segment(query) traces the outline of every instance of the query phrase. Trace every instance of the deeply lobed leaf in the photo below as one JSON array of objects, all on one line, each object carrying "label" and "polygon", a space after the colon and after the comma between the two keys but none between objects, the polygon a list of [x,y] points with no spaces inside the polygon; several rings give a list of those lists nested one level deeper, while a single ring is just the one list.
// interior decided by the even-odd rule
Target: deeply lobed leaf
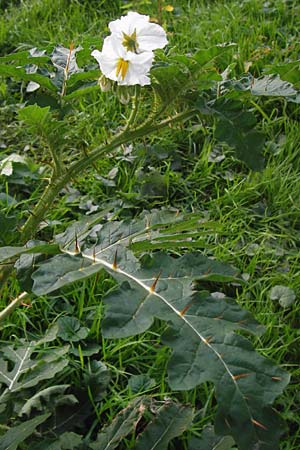
[{"label": "deeply lobed leaf", "polygon": [[[253,333],[260,333],[262,329],[249,313],[240,308],[232,299],[211,295],[208,291],[200,290],[203,282],[236,280],[237,274],[235,269],[198,253],[187,254],[177,258],[160,252],[138,258],[126,247],[145,238],[145,233],[160,233],[165,225],[148,227],[154,217],[138,221],[109,223],[95,232],[92,246],[88,245],[91,235],[88,230],[83,228],[84,240],[77,239],[77,254],[66,232],[66,247],[61,249],[65,254],[56,256],[41,266],[34,274],[34,292],[38,294],[47,293],[104,269],[118,281],[119,287],[105,298],[106,310],[102,331],[105,337],[119,338],[140,333],[148,329],[156,317],[171,324],[163,339],[173,350],[168,367],[169,385],[176,390],[191,389],[206,381],[214,382],[218,401],[217,428],[219,434],[233,436],[241,450],[249,450],[249,442],[261,450],[269,450],[271,445],[275,450],[280,427],[276,414],[269,407],[288,382],[288,375],[265,358],[256,353],[248,340],[233,331],[242,330]],[[174,228],[181,228],[180,221]]]}]

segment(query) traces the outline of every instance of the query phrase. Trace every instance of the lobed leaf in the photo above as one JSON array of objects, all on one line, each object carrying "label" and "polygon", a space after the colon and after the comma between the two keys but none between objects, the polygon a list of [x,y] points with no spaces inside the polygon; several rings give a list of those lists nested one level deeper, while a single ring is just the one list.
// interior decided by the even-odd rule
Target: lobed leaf
[{"label": "lobed leaf", "polygon": [[68,360],[64,356],[68,351],[68,347],[66,346],[54,351],[49,351],[44,354],[42,358],[36,359],[32,359],[31,357],[36,350],[37,342],[32,341],[30,342],[25,342],[23,345],[16,347],[12,345],[6,346],[2,346],[0,350],[3,356],[0,360],[0,383],[6,385],[7,389],[4,393],[10,392],[8,393],[16,392],[34,386],[42,380],[52,378],[57,373],[61,371],[68,364]]},{"label": "lobed leaf", "polygon": [[15,68],[15,67],[3,64],[0,64],[0,76],[12,77],[18,80],[29,81],[33,81],[37,83],[49,91],[56,94],[57,90],[56,86],[53,84],[49,78],[37,73],[27,73],[25,69],[21,68]]},{"label": "lobed leaf", "polygon": [[50,108],[49,106],[43,108],[35,104],[36,105],[30,105],[23,108],[19,110],[18,114],[18,118],[24,121],[27,125],[31,127],[40,128],[44,127],[47,123],[51,119]]},{"label": "lobed leaf", "polygon": [[230,146],[234,148],[238,159],[245,162],[252,170],[262,170],[264,163],[262,152],[264,146],[265,138],[263,133],[255,129],[256,121],[254,114],[248,111],[245,111],[243,104],[237,100],[229,99],[225,97],[219,99],[213,103],[212,108],[217,114],[217,122],[214,135],[218,140],[226,142]]},{"label": "lobed leaf", "polygon": [[204,428],[200,438],[193,438],[189,441],[188,446],[188,450],[232,450],[235,443],[231,436],[219,436],[215,434],[213,428],[209,426]]},{"label": "lobed leaf", "polygon": [[51,386],[40,391],[28,399],[22,407],[20,411],[19,416],[26,415],[28,418],[33,410],[37,410],[42,411],[44,406],[45,402],[49,403],[52,398],[57,397],[64,394],[64,392],[71,386],[67,384],[62,385],[57,385]]},{"label": "lobed leaf", "polygon": [[189,74],[181,69],[177,64],[166,64],[165,66],[157,67],[152,69],[151,72],[153,79],[152,85],[160,97],[162,101],[167,104],[171,102],[174,98],[178,96],[178,93],[182,91],[187,83],[189,78]]},{"label": "lobed leaf", "polygon": [[115,417],[111,424],[98,433],[96,441],[88,445],[94,450],[114,450],[120,443],[120,441],[130,433],[134,432],[137,425],[141,419],[145,410],[149,403],[149,399],[146,397],[139,397],[135,399],[123,410]]},{"label": "lobed leaf", "polygon": [[[232,89],[236,91],[249,93],[255,96],[284,97],[288,101],[296,103],[300,102],[300,97],[299,92],[291,82],[290,82],[288,73],[285,77],[285,70],[278,69],[279,75],[272,73],[256,78],[249,74],[238,80],[230,80],[224,81],[221,85],[221,90]],[[297,66],[292,66],[291,80],[297,85],[297,74],[298,76]],[[283,75],[281,79],[281,71]]]},{"label": "lobed leaf", "polygon": [[86,337],[89,333],[89,329],[85,327],[82,327],[80,321],[75,317],[65,316],[67,317],[60,317],[57,321],[58,327],[59,327],[57,336],[61,338],[62,340],[72,342],[77,342]]},{"label": "lobed leaf", "polygon": [[273,65],[265,71],[265,73],[270,74],[272,74],[271,75],[275,73],[279,75],[282,81],[283,80],[293,84],[298,90],[300,87],[300,61],[296,59],[296,61],[289,62],[284,64],[277,65]]},{"label": "lobed leaf", "polygon": [[[93,232],[83,227],[83,232],[75,244],[69,240],[70,235],[66,232],[64,254],[56,256],[40,266],[33,276],[34,281],[33,290],[38,295],[48,293],[105,269],[119,284],[105,299],[106,310],[101,332],[107,338],[122,338],[146,331],[156,318],[168,322],[170,327],[163,337],[163,342],[170,346],[173,352],[168,365],[168,377],[171,388],[177,390],[191,389],[208,380],[215,384],[218,407],[216,426],[217,433],[221,435],[232,435],[241,450],[248,450],[255,446],[261,450],[278,449],[277,442],[281,429],[280,422],[270,406],[289,381],[288,375],[268,360],[255,352],[250,342],[244,337],[233,332],[237,330],[260,334],[263,328],[252,318],[250,313],[244,310],[230,298],[214,296],[202,288],[203,283],[239,281],[236,269],[199,253],[189,253],[177,258],[161,252],[143,255],[138,259],[128,247],[152,235],[159,237],[168,229],[167,223],[158,225],[159,215],[146,216],[142,220],[107,223]],[[182,230],[183,225],[173,213],[175,230]],[[253,118],[244,117],[246,128]],[[167,221],[167,214],[161,216],[161,221]],[[64,239],[60,238],[63,246]]]},{"label": "lobed leaf", "polygon": [[181,435],[191,424],[193,419],[194,414],[191,407],[178,404],[174,402],[166,402],[158,411],[153,421],[149,423],[143,432],[138,436],[134,450],[166,450],[170,441],[176,437]]},{"label": "lobed leaf", "polygon": [[299,96],[297,91],[292,84],[288,82],[283,80],[277,75],[267,75],[253,80],[251,84],[250,90],[252,95],[259,96],[270,96],[283,97],[287,99],[294,102],[299,103]]}]

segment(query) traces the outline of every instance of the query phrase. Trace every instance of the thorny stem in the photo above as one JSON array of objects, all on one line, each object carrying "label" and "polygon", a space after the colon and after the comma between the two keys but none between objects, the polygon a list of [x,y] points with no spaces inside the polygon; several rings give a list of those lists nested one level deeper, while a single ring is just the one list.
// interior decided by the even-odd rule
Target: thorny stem
[{"label": "thorny stem", "polygon": [[181,122],[190,119],[198,113],[197,109],[193,109],[175,115],[158,123],[147,126],[143,125],[131,131],[127,130],[121,132],[108,144],[97,147],[87,156],[74,163],[69,167],[67,172],[57,177],[53,177],[36,206],[33,210],[31,215],[25,224],[22,229],[22,240],[24,243],[33,236],[36,232],[40,223],[43,219],[50,208],[53,202],[63,187],[74,177],[96,161],[101,156],[108,153],[122,145],[133,141],[139,138],[143,137],[177,122]]},{"label": "thorny stem", "polygon": [[[146,122],[133,130],[126,130],[116,135],[110,143],[95,148],[90,154],[85,156],[80,160],[72,164],[68,169],[68,171],[60,174],[54,171],[50,182],[44,191],[40,199],[34,208],[30,216],[25,223],[21,230],[20,241],[24,244],[35,235],[41,222],[42,222],[51,206],[61,190],[65,187],[70,180],[85,169],[90,166],[104,154],[109,153],[123,144],[126,144],[143,137],[177,122],[182,122],[193,117],[200,113],[195,108],[187,111],[177,114],[167,119],[165,119],[155,124],[150,125]],[[0,271],[0,278],[2,286],[10,275],[14,268],[12,264],[5,264]]]},{"label": "thorny stem", "polygon": [[134,125],[137,114],[138,113],[140,96],[140,87],[139,85],[135,85],[135,90],[134,95],[132,99],[132,108],[131,113],[129,117],[126,125],[125,130],[126,131],[132,127]]}]

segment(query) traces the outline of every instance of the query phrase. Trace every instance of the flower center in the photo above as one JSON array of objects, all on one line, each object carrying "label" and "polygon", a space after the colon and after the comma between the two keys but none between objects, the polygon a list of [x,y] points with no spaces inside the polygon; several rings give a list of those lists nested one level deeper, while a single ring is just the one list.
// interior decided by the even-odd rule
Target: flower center
[{"label": "flower center", "polygon": [[125,59],[119,58],[117,63],[116,70],[116,76],[119,76],[120,73],[121,75],[122,80],[124,80],[125,77],[128,70],[129,62],[124,60]]},{"label": "flower center", "polygon": [[134,30],[134,31],[131,35],[127,35],[127,34],[123,32],[123,38],[122,45],[128,50],[126,51],[131,51],[135,53],[137,53],[138,45],[137,41],[136,30]]}]

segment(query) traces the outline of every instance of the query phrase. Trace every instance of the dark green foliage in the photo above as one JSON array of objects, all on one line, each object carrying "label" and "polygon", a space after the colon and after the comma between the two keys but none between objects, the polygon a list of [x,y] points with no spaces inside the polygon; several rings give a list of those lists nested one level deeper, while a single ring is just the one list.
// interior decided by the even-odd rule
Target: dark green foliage
[{"label": "dark green foliage", "polygon": [[[180,107],[196,108],[201,115],[201,121],[211,116],[217,120],[215,138],[226,143],[234,149],[237,158],[243,161],[253,170],[261,170],[263,166],[262,154],[265,138],[261,130],[257,130],[256,117],[241,100],[231,100],[232,91],[247,92],[255,96],[281,96],[289,101],[298,102],[298,92],[290,83],[283,81],[277,76],[265,76],[258,79],[248,76],[240,80],[228,80],[219,74],[216,65],[222,57],[236,48],[236,44],[225,44],[199,50],[192,56],[172,55],[168,58],[161,52],[159,60],[151,72],[153,81],[152,86],[161,103],[155,102],[155,113],[161,113],[172,104],[180,101]],[[40,51],[32,48],[27,54],[23,51],[3,57],[0,72],[3,76],[16,78],[28,82],[27,91],[35,95],[30,99],[41,105],[49,104],[49,109],[45,107],[39,110],[37,105],[24,108],[18,116],[32,127],[42,128],[51,143],[54,134],[64,135],[63,125],[48,115],[50,106],[61,110],[61,114],[65,114],[66,101],[72,103],[81,97],[89,94],[98,89],[96,81],[100,74],[98,70],[90,67],[91,57],[89,47],[92,41],[86,40],[83,46],[76,48],[55,47],[52,52]],[[77,66],[76,55],[80,58],[81,53],[83,62],[89,65],[84,69]],[[36,69],[30,72],[19,66],[20,64],[28,68],[28,64],[33,64]],[[48,97],[41,91],[40,87],[48,91]],[[64,106],[60,105],[61,98],[64,98]],[[54,70],[55,76],[50,76]]]},{"label": "dark green foliage", "polygon": [[[41,224],[38,240],[26,242],[19,231],[52,171],[51,154],[62,158],[67,173],[70,163],[112,138],[124,127],[129,106],[117,105],[115,92],[101,94],[97,82],[100,72],[90,53],[95,48],[100,49],[108,30],[107,22],[132,9],[159,19],[157,5],[166,6],[167,1],[26,0],[4,12],[0,25],[0,51],[14,52],[0,58],[0,98],[2,102],[0,132],[1,161],[13,153],[27,157],[23,164],[13,160],[5,167],[1,179],[0,242],[0,264],[16,267],[16,277],[1,289],[2,309],[22,290],[35,291],[2,325],[0,407],[0,447],[36,450],[87,450],[93,448],[164,448],[198,450],[275,450],[284,427],[274,410],[280,411],[290,430],[282,437],[281,450],[299,449],[297,382],[299,378],[298,313],[299,275],[299,169],[299,70],[297,33],[299,28],[299,6],[295,0],[225,2],[177,1],[173,13],[162,9],[159,17],[168,33],[169,45],[166,51],[157,51],[151,86],[143,88],[137,124],[161,111],[159,120],[190,108],[196,111],[185,124],[172,124],[161,134],[146,135],[128,152],[127,143],[104,155],[83,173],[77,171]],[[142,208],[150,209],[159,204],[176,206],[180,212],[153,216],[132,220]],[[88,216],[55,236],[55,227],[61,232],[85,207],[88,214],[108,201],[108,212]],[[276,400],[289,378],[268,356],[292,373],[292,382],[280,399]],[[257,319],[266,325],[264,330],[243,308],[249,309]],[[69,55],[72,61],[70,73],[64,73]],[[219,261],[230,261],[240,272]],[[0,8],[20,2],[1,2]],[[104,178],[113,167],[116,176]],[[69,48],[72,39],[77,53]],[[33,169],[32,158],[40,162]],[[231,155],[246,164],[232,161]],[[215,429],[205,427],[215,421]],[[147,390],[147,396],[135,398]],[[197,214],[181,214],[187,210]]]},{"label": "dark green foliage", "polygon": [[262,170],[264,161],[262,156],[262,152],[264,145],[265,138],[264,134],[255,129],[256,121],[254,114],[245,110],[241,102],[237,100],[233,100],[224,98],[221,98],[214,103],[212,108],[217,112],[218,116],[215,132],[215,136],[218,140],[226,142],[230,146],[234,148],[239,159],[243,160],[248,166],[254,170]]},{"label": "dark green foliage", "polygon": [[90,447],[94,450],[113,450],[119,445],[120,441],[130,433],[134,432],[146,408],[149,408],[150,400],[146,397],[138,397],[116,416],[111,424],[99,432],[94,443],[90,444]]},{"label": "dark green foliage", "polygon": [[189,443],[188,450],[200,450],[198,449],[205,450],[233,450],[234,440],[229,436],[221,437],[216,435],[212,427],[207,426],[202,433],[201,438],[192,438]]},{"label": "dark green foliage", "polygon": [[[277,441],[281,430],[280,422],[270,406],[288,383],[288,375],[265,358],[256,353],[248,340],[233,332],[237,329],[260,334],[261,328],[248,312],[244,311],[231,299],[212,295],[201,289],[201,281],[220,282],[236,281],[238,275],[235,269],[198,253],[190,253],[178,258],[162,253],[142,256],[139,260],[128,248],[136,241],[142,242],[161,233],[167,225],[163,223],[170,218],[170,213],[161,214],[146,215],[142,220],[127,222],[113,222],[103,225],[90,247],[88,243],[93,229],[88,230],[88,223],[78,224],[83,233],[77,237],[76,248],[69,240],[69,232],[59,238],[63,254],[55,256],[41,265],[32,275],[34,280],[33,291],[40,296],[49,293],[105,269],[118,281],[119,286],[105,298],[106,312],[102,327],[104,337],[122,338],[146,331],[151,325],[155,317],[168,322],[170,327],[163,337],[163,342],[170,346],[173,351],[168,367],[168,381],[173,390],[189,390],[206,381],[214,381],[218,408],[216,419],[216,430],[219,435],[232,435],[241,450],[248,450],[250,446],[262,445],[261,449],[277,448]],[[62,327],[68,324],[61,337],[68,340],[77,340],[83,337],[79,322],[72,318],[61,318]],[[162,225],[155,225],[159,219]],[[180,227],[180,219],[175,217]],[[71,335],[69,321],[72,326]]]},{"label": "dark green foliage", "polygon": [[165,402],[167,403],[157,410],[157,415],[138,438],[134,448],[137,450],[167,450],[169,441],[176,437],[181,435],[191,424],[193,419],[193,411],[191,407],[181,405],[171,402]]},{"label": "dark green foliage", "polygon": [[44,414],[36,417],[26,422],[11,428],[7,431],[5,435],[1,437],[0,448],[2,450],[17,450],[18,446],[23,443],[26,438],[31,435],[40,424],[47,420],[50,415],[48,412],[48,414]]}]

